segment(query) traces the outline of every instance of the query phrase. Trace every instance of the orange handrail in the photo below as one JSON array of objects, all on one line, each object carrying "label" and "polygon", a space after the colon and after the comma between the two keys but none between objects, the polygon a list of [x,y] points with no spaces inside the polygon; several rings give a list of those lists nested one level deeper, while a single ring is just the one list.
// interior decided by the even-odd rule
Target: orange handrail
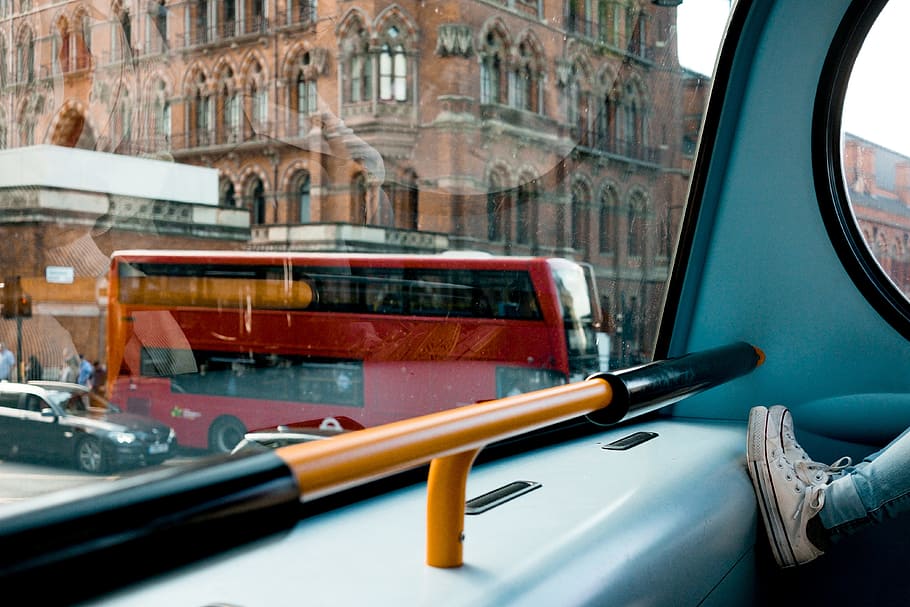
[{"label": "orange handrail", "polygon": [[[337,436],[331,439],[284,447],[276,451],[296,477],[303,501],[309,501],[389,475],[432,462],[431,486],[428,492],[428,564],[440,567],[461,566],[460,542],[463,524],[465,481],[476,452],[489,443],[511,437],[601,409],[610,403],[612,390],[604,379],[590,379],[585,381],[443,411]],[[442,458],[459,456],[447,461]]]},{"label": "orange handrail", "polygon": [[51,497],[18,510],[11,506],[0,515],[0,539],[10,556],[0,557],[0,580],[32,589],[56,571],[67,570],[78,579],[91,579],[98,566],[119,572],[123,563],[134,563],[171,545],[175,539],[183,540],[197,558],[249,540],[289,529],[299,521],[300,504],[398,472],[430,462],[427,513],[427,564],[438,567],[455,567],[461,565],[466,479],[476,455],[487,444],[586,414],[593,423],[608,424],[662,407],[748,373],[765,360],[762,352],[749,344],[741,342],[609,373],[601,373],[581,382],[453,409],[318,441],[240,457],[229,457],[219,464],[168,469],[91,488],[79,496]]},{"label": "orange handrail", "polygon": [[596,423],[615,423],[636,410],[638,415],[747,373],[764,362],[763,351],[747,343],[737,343],[617,372],[597,374],[584,381],[475,404],[391,423],[320,441],[285,447],[275,451],[295,476],[303,501],[309,501],[430,462],[427,511],[427,563],[439,567],[456,567],[462,564],[462,539],[465,489],[468,472],[479,450],[488,444],[586,414]]},{"label": "orange handrail", "polygon": [[573,418],[606,406],[610,400],[611,392],[606,380],[594,379],[452,409],[336,436],[330,440],[318,441],[284,447],[276,451],[294,473],[301,488],[303,501],[308,501],[428,463],[433,459],[481,447],[489,443]]}]

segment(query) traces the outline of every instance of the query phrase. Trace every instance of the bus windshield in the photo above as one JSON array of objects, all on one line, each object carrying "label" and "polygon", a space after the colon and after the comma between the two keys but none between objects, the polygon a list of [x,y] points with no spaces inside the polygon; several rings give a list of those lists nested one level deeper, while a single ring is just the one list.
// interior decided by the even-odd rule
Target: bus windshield
[{"label": "bus windshield", "polygon": [[560,260],[550,260],[550,265],[556,285],[566,333],[566,341],[570,364],[570,376],[573,381],[582,379],[596,367],[597,355],[595,313],[596,302],[589,297],[596,289],[592,290],[588,275],[582,266]]}]

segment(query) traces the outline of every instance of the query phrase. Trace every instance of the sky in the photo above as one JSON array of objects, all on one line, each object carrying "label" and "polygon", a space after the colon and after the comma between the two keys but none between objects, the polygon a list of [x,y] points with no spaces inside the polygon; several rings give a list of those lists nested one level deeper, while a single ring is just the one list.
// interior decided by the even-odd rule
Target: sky
[{"label": "sky", "polygon": [[851,75],[844,107],[843,123],[845,130],[910,157],[910,121],[907,116],[907,103],[910,96],[910,84],[903,73],[903,65],[910,49],[906,26],[910,21],[910,3],[905,0],[897,0],[889,3],[879,16],[864,43]]},{"label": "sky", "polygon": [[704,74],[711,74],[730,8],[729,0],[685,0],[677,9],[677,33],[680,64],[685,67]]},{"label": "sky", "polygon": [[[844,108],[843,126],[846,131],[910,157],[910,121],[906,116],[907,101],[910,96],[910,80],[899,75],[904,58],[910,54],[910,38],[907,34],[907,26],[910,22],[910,3],[906,0],[894,0],[887,5],[870,32],[858,57],[851,76]],[[683,66],[704,74],[711,74],[730,8],[728,0],[684,0],[677,10],[677,31],[680,62]]]}]

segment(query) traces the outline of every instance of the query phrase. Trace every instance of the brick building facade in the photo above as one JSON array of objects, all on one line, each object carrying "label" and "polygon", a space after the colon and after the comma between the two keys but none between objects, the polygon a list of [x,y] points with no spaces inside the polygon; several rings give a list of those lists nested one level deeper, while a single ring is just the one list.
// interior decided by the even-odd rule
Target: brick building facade
[{"label": "brick building facade", "polygon": [[867,245],[885,272],[905,295],[910,296],[910,158],[880,145],[847,133],[844,139],[844,172],[853,212]]},{"label": "brick building facade", "polygon": [[[656,317],[687,184],[682,77],[676,54],[675,11],[632,0],[473,0],[461,2],[330,0],[124,0],[106,2],[21,0],[0,2],[0,143],[7,148],[45,143],[168,159],[218,169],[220,206],[249,211],[251,228],[245,242],[225,238],[219,245],[264,250],[327,250],[425,252],[467,248],[499,253],[567,256],[594,265],[604,301],[624,335],[614,356],[627,361],[646,353],[656,327],[640,319]],[[156,246],[210,246],[213,239],[151,242]],[[132,228],[114,225],[113,234]]]}]

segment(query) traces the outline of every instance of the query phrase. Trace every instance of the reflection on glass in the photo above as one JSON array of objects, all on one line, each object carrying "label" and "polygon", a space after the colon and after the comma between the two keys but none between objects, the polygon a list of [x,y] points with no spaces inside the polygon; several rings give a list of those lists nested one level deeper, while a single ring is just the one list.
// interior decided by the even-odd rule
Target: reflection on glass
[{"label": "reflection on glass", "polygon": [[[340,415],[362,426],[560,383],[606,368],[635,364],[651,357],[659,307],[674,252],[709,76],[680,65],[677,10],[629,1],[423,2],[420,10],[362,2],[272,0],[261,2],[157,1],[140,10],[125,2],[75,4],[36,0],[32,10],[0,12],[0,227],[10,252],[0,260],[5,302],[0,337],[11,357],[10,380],[36,376],[48,380],[80,378],[125,410],[156,418],[174,428],[187,458],[209,449],[229,450],[246,430]],[[114,251],[198,250],[195,258],[158,258],[133,273],[109,273]],[[688,17],[688,41],[718,38],[699,34],[718,20]],[[348,257],[330,264],[294,259],[281,254],[338,253]],[[435,261],[416,267],[394,257],[417,253]],[[216,267],[214,250],[237,255],[232,267]],[[32,315],[18,314],[18,295],[30,296]]]}]

